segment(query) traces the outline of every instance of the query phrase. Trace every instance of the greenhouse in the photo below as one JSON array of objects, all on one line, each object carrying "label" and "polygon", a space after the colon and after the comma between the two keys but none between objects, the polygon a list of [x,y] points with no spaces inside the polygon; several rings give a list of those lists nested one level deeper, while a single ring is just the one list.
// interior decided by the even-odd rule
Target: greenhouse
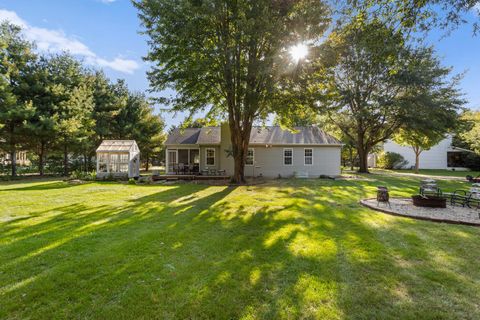
[{"label": "greenhouse", "polygon": [[97,168],[97,178],[112,177],[123,177],[134,178],[139,176],[140,166],[140,152],[137,143],[133,140],[104,140],[96,150]]}]

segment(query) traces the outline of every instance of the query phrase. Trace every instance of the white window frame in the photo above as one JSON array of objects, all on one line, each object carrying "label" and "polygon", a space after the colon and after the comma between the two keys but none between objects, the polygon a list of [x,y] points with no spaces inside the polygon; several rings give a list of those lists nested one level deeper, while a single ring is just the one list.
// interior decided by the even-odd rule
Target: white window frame
[{"label": "white window frame", "polygon": [[[245,162],[245,166],[254,166],[255,164],[255,149],[253,148],[248,148],[247,154]],[[248,152],[251,151],[252,151],[253,155],[252,156],[252,162],[251,164],[247,164]]]},{"label": "white window frame", "polygon": [[[283,161],[283,165],[286,166],[293,166],[293,148],[284,148],[283,151],[283,158],[282,156]],[[289,150],[291,151],[291,164],[286,164],[285,161],[286,157],[285,156],[285,151],[286,151]]]},{"label": "white window frame", "polygon": [[[304,165],[307,166],[313,166],[314,162],[314,152],[313,148],[304,148]],[[307,164],[306,162],[307,156],[305,154],[306,150],[311,150],[311,164]]]},{"label": "white window frame", "polygon": [[[215,162],[216,162],[215,160],[216,156],[215,152],[215,148],[206,148],[205,151],[205,166],[215,166]],[[208,161],[208,152],[209,150],[213,150],[213,164],[209,164]]]}]

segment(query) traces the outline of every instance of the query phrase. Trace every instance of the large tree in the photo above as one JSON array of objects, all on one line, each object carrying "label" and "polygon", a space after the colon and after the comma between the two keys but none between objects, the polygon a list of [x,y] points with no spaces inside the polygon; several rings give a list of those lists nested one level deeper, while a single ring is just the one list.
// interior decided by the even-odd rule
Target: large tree
[{"label": "large tree", "polygon": [[460,138],[468,144],[468,148],[480,155],[480,111],[466,111],[461,117],[461,119],[464,124],[462,129],[463,129],[460,133]]},{"label": "large tree", "polygon": [[346,26],[332,32],[323,47],[323,55],[314,78],[318,75],[317,84],[319,94],[317,107],[327,111],[330,119],[356,147],[359,159],[359,172],[368,172],[367,161],[368,155],[377,144],[390,138],[401,126],[418,121],[418,115],[429,113],[425,110],[443,110],[448,113],[456,110],[461,103],[455,86],[456,82],[447,80],[451,70],[441,66],[431,49],[414,48],[407,44],[401,30],[395,29],[378,20],[367,21],[360,17]]},{"label": "large tree", "polygon": [[316,0],[145,0],[134,2],[149,38],[150,51],[146,59],[154,64],[148,78],[154,91],[159,91],[170,88],[175,90],[176,96],[169,101],[174,110],[187,110],[193,112],[201,109],[212,108],[220,110],[226,114],[229,124],[234,162],[234,174],[231,181],[239,183],[244,182],[244,166],[253,122],[274,109],[273,100],[275,91],[279,90],[278,81],[281,75],[292,72],[294,65],[288,52],[289,48],[300,43],[316,44],[321,38],[328,24],[327,8],[322,1]]},{"label": "large tree", "polygon": [[339,5],[339,11],[350,15],[354,12],[359,13],[363,13],[372,18],[379,18],[390,23],[398,28],[402,28],[406,30],[425,31],[429,31],[434,28],[439,28],[449,32],[463,24],[468,23],[472,25],[473,29],[473,33],[477,34],[480,30],[480,0],[424,0],[420,1],[414,0],[349,0],[345,2],[339,2],[344,5]]},{"label": "large tree", "polygon": [[36,56],[33,52],[33,44],[26,40],[21,34],[21,29],[6,22],[0,24],[0,125],[0,143],[3,149],[9,152],[11,160],[11,172],[12,176],[16,176],[16,153],[21,143],[25,141],[26,125],[34,114],[34,110],[31,101],[27,100],[29,88],[27,79],[30,75]]},{"label": "large tree", "polygon": [[92,135],[93,126],[92,115],[94,104],[92,86],[89,82],[85,71],[82,67],[81,63],[68,54],[64,53],[50,58],[49,71],[51,78],[50,93],[53,98],[53,106],[55,109],[55,130],[58,149],[63,152],[63,175],[69,175],[69,154],[73,151],[78,151],[79,144],[86,135]]}]

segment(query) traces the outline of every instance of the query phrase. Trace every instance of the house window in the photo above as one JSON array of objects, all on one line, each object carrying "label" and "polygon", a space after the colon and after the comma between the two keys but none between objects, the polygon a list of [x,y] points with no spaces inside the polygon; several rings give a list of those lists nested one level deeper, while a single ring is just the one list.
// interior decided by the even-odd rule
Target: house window
[{"label": "house window", "polygon": [[284,149],[284,156],[283,154],[284,161],[284,165],[292,165],[293,163],[293,149]]},{"label": "house window", "polygon": [[250,166],[254,165],[254,150],[253,148],[249,148],[247,152],[246,161],[245,160],[245,165]]},{"label": "house window", "polygon": [[313,149],[304,149],[304,164],[307,165],[313,165]]},{"label": "house window", "polygon": [[213,148],[207,148],[206,151],[206,165],[212,166],[215,165],[215,149]]}]

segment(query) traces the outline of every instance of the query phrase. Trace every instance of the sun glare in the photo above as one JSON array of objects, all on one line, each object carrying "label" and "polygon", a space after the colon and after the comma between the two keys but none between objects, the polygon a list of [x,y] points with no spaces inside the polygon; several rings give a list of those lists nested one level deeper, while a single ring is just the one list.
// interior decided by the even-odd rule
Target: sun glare
[{"label": "sun glare", "polygon": [[292,46],[289,50],[289,52],[293,60],[296,62],[305,58],[308,54],[308,48],[306,45],[302,44],[298,44],[294,46]]}]

